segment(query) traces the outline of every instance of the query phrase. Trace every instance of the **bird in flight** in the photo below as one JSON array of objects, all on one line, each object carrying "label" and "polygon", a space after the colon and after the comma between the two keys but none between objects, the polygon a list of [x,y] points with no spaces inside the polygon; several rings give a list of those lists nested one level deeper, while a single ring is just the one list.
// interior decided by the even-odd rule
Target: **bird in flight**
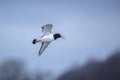
[{"label": "bird in flight", "polygon": [[51,42],[59,38],[63,38],[64,40],[64,36],[60,35],[62,34],[57,33],[53,34],[52,31],[52,29],[53,25],[51,24],[45,24],[47,25],[43,25],[42,28],[41,26],[43,35],[40,39],[35,39],[31,42],[34,44],[41,42],[42,43],[41,47],[39,51],[39,54],[37,55],[41,55],[43,52],[48,46]]}]

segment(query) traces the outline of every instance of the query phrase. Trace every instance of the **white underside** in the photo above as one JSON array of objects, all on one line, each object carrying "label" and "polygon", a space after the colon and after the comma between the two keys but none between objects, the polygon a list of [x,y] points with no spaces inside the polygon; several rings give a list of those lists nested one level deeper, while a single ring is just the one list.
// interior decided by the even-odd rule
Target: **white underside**
[{"label": "white underside", "polygon": [[42,41],[40,42],[49,41],[47,42],[52,41],[54,40],[53,34],[49,34],[47,35],[46,35],[39,39]]}]

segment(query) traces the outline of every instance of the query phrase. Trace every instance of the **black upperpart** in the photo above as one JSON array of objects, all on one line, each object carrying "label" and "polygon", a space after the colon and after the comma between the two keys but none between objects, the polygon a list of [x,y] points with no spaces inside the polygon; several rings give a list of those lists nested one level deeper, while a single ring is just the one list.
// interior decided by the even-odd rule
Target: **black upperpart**
[{"label": "black upperpart", "polygon": [[55,40],[61,37],[61,34],[57,33],[53,35]]}]

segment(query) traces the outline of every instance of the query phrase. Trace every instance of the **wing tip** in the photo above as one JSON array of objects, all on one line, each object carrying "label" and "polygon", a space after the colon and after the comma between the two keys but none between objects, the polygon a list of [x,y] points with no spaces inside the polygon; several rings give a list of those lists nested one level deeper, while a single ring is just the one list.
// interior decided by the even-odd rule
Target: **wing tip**
[{"label": "wing tip", "polygon": [[53,24],[46,24],[46,26],[53,26]]},{"label": "wing tip", "polygon": [[48,26],[53,26],[53,24],[46,24],[41,27]]},{"label": "wing tip", "polygon": [[38,55],[39,56],[43,53],[39,52]]}]

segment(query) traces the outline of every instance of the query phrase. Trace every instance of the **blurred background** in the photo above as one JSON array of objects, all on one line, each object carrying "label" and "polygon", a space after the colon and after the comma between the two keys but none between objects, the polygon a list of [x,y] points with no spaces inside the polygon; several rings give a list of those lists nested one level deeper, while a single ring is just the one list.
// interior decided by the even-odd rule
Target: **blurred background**
[{"label": "blurred background", "polygon": [[[0,80],[120,80],[120,68],[119,70],[120,64],[120,4],[120,0],[62,0],[58,1],[54,0],[15,0],[0,0]],[[53,24],[53,33],[60,33],[66,37],[66,40],[59,39],[51,43],[41,56],[37,56],[41,45],[40,43],[35,45],[32,44],[32,40],[35,38],[39,38],[42,34],[41,30],[41,26],[47,24]]]}]

